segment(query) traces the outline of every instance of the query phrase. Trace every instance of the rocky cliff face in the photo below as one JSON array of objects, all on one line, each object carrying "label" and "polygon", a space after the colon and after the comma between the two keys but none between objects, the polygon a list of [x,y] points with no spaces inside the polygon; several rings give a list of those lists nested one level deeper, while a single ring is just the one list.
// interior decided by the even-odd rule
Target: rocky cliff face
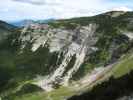
[{"label": "rocky cliff face", "polygon": [[[24,28],[19,39],[22,42],[21,49],[23,53],[23,50],[30,41],[31,45],[31,50],[32,52],[36,52],[37,51],[39,47],[45,47],[49,49],[49,53],[57,53],[57,60],[53,63],[55,63],[53,67],[57,68],[53,71],[54,72],[49,73],[47,78],[40,81],[39,84],[42,88],[46,89],[47,88],[52,88],[48,86],[50,86],[54,83],[56,83],[66,85],[70,82],[69,81],[72,77],[79,69],[84,62],[86,58],[90,58],[89,57],[85,57],[94,51],[98,50],[97,49],[94,45],[95,45],[97,41],[97,36],[96,38],[95,33],[97,26],[96,24],[90,24],[86,26],[79,26],[77,27],[73,30],[69,30],[62,28],[50,28],[50,26],[48,25],[39,25],[35,24]],[[68,66],[71,62],[73,58],[75,58],[73,62],[74,62],[72,66]],[[59,64],[59,60],[61,60],[60,62]]]},{"label": "rocky cliff face", "polygon": [[[53,26],[49,24],[32,24],[23,28],[18,41],[22,42],[21,43],[21,52],[22,54],[29,44],[30,44],[30,46],[29,50],[33,53],[38,51],[40,47],[43,48],[47,48],[49,54],[53,54],[56,53],[55,58],[56,56],[55,62],[54,60],[53,65],[48,64],[47,69],[45,69],[46,72],[51,69],[52,69],[45,77],[38,82],[38,85],[42,87],[43,89],[48,90],[48,91],[52,89],[53,85],[57,84],[62,85],[68,86],[69,84],[70,79],[73,79],[73,76],[78,72],[80,72],[80,68],[84,67],[85,62],[93,64],[90,66],[102,66],[110,64],[111,62],[115,62],[117,59],[121,57],[122,53],[126,52],[130,47],[130,44],[132,40],[132,33],[130,32],[125,33],[126,31],[120,28],[118,29],[111,24],[114,22],[109,23],[105,22],[101,23],[101,18],[100,20],[95,22],[94,19],[85,25],[82,25],[78,23],[77,23],[58,21],[53,23],[52,22]],[[107,21],[112,20],[124,14],[124,12],[111,12],[113,13],[108,13],[104,15],[102,15]],[[107,30],[101,28],[103,24],[107,24],[108,28]],[[62,24],[66,23],[66,25],[60,25],[56,27],[54,26],[55,25]],[[126,47],[127,43],[129,45]],[[98,56],[100,58],[95,58]],[[98,61],[98,59],[100,60],[102,61]],[[116,15],[118,16],[113,16]],[[96,62],[94,61],[97,60]]]}]

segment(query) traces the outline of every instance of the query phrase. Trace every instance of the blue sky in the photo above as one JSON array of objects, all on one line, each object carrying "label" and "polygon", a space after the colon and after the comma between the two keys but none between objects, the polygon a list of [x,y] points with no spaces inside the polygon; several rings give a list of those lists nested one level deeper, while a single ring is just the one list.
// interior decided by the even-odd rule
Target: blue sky
[{"label": "blue sky", "polygon": [[0,20],[9,21],[13,21],[25,19],[32,19],[36,20],[40,19],[57,18],[55,19],[63,18],[67,18],[83,16],[91,16],[100,13],[112,10],[119,10],[132,11],[133,7],[133,0],[2,0],[0,3]]}]

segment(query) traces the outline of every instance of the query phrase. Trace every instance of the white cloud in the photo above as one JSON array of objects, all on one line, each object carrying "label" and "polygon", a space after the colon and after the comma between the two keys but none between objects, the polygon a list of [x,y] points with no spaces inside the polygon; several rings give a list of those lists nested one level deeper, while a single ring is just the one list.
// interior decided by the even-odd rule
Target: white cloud
[{"label": "white cloud", "polygon": [[61,1],[59,0],[11,0],[14,1],[26,3],[28,3],[36,5],[47,5],[45,4],[55,5],[59,3]]},{"label": "white cloud", "polygon": [[[29,19],[39,19],[56,18],[67,18],[83,16],[88,16],[97,14],[103,12],[108,11],[113,8],[118,8],[122,6],[126,6],[123,4],[118,4],[110,3],[106,2],[111,0],[3,0],[0,4],[0,19],[5,20],[12,20]],[[125,11],[125,8],[124,9]]]},{"label": "white cloud", "polygon": [[114,8],[111,10],[116,11],[123,11],[127,12],[128,11],[132,11],[132,9],[124,6],[122,7]]}]

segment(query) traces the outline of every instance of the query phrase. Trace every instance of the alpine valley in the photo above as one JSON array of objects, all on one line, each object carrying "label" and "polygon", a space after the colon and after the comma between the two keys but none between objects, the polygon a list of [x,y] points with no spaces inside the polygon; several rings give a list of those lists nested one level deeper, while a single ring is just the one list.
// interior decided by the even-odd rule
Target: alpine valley
[{"label": "alpine valley", "polygon": [[133,98],[133,44],[133,12],[115,11],[105,13],[90,17],[84,17],[68,19],[57,20],[53,20],[46,23],[40,22],[32,23],[19,28],[1,21],[0,22],[0,100],[132,100]]}]

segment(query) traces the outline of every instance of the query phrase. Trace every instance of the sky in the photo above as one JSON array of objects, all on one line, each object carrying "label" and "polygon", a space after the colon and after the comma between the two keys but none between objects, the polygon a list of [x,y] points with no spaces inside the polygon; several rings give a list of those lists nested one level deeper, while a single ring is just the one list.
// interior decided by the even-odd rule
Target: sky
[{"label": "sky", "polygon": [[133,9],[133,0],[0,0],[0,20],[7,21],[17,21],[25,19],[42,20],[52,18],[57,19],[64,18],[68,18],[86,16],[91,16],[108,11],[113,10],[117,10],[132,11]]}]

